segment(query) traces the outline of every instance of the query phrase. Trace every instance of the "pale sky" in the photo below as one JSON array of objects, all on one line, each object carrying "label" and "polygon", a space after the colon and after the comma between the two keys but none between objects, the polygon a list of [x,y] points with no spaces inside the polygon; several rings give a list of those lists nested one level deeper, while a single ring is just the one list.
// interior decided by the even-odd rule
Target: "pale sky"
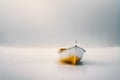
[{"label": "pale sky", "polygon": [[0,45],[6,45],[17,46],[21,45],[26,46],[38,46],[42,47],[45,46],[45,47],[50,46],[54,47],[59,46],[63,46],[71,43],[72,45],[74,42],[74,40],[78,40],[79,44],[83,46],[91,47],[96,46],[94,47],[109,46],[120,46],[120,5],[120,0],[0,0]]}]

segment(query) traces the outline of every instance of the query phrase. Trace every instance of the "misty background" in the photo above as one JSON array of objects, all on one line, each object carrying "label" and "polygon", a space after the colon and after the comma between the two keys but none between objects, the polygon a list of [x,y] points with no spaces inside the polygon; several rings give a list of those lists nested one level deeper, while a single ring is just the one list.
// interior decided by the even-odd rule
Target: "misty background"
[{"label": "misty background", "polygon": [[73,44],[74,40],[78,40],[78,44],[88,47],[105,47],[120,46],[120,17],[120,0],[0,0],[0,45],[15,46],[31,46],[50,47],[54,47],[63,46],[69,44]]},{"label": "misty background", "polygon": [[[113,80],[120,80],[120,57],[119,59],[120,53],[120,0],[0,0],[0,80],[57,80]],[[86,50],[86,51],[80,65],[76,66],[60,64],[59,60],[59,56],[57,53],[59,47],[70,47],[74,45],[74,40],[78,40],[78,44]]]}]

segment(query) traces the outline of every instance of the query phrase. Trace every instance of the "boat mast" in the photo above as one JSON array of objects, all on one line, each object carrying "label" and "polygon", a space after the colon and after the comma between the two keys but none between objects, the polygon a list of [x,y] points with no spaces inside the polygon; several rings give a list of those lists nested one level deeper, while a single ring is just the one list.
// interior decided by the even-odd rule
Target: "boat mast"
[{"label": "boat mast", "polygon": [[75,40],[75,47],[77,47],[77,40]]}]

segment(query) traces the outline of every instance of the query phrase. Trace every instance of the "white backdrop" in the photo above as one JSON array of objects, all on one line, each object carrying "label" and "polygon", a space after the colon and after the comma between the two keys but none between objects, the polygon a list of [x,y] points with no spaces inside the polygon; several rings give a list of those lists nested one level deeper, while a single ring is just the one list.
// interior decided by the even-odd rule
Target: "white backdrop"
[{"label": "white backdrop", "polygon": [[21,45],[28,46],[41,46],[50,47],[63,46],[64,43],[68,43],[68,44],[72,42],[76,39],[79,41],[80,45],[91,47],[95,46],[99,47],[100,46],[119,46],[120,44],[119,32],[120,28],[120,22],[119,24],[120,18],[120,9],[119,4],[120,6],[120,1],[118,0],[0,0],[0,44],[3,45],[8,45],[17,46]]}]

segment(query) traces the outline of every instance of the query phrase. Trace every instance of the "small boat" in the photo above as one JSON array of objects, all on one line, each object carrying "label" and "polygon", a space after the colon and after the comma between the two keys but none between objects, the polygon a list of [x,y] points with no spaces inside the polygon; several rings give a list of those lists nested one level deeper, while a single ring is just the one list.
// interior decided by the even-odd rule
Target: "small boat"
[{"label": "small boat", "polygon": [[60,48],[58,52],[60,57],[60,61],[63,62],[72,64],[76,65],[83,57],[83,55],[86,51],[82,48],[77,45],[77,41],[75,41],[75,46],[68,48]]}]

